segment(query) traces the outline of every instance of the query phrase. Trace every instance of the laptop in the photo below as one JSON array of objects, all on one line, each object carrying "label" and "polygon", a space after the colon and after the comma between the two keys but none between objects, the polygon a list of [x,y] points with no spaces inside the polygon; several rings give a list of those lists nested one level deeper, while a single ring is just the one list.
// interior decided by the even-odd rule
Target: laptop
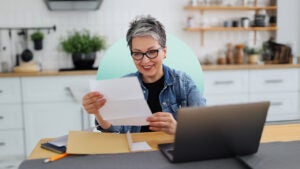
[{"label": "laptop", "polygon": [[177,129],[174,143],[162,144],[158,145],[160,150],[170,161],[175,163],[180,162],[196,161],[240,156],[253,154],[257,152],[260,142],[261,135],[263,130],[270,102],[257,102],[251,103],[234,104],[213,106],[199,107],[182,108],[178,110],[177,123]]}]

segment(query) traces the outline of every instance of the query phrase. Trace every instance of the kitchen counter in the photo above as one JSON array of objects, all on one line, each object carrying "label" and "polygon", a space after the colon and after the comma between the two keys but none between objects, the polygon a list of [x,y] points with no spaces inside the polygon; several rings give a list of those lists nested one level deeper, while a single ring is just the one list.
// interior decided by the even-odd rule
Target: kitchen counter
[{"label": "kitchen counter", "polygon": [[240,65],[202,65],[202,69],[205,71],[223,70],[237,70],[254,69],[272,69],[289,68],[300,68],[300,64],[274,64],[260,65],[242,64]]},{"label": "kitchen counter", "polygon": [[[254,65],[245,64],[241,65],[202,65],[202,69],[205,71],[224,70],[236,70],[255,69],[271,69],[290,68],[300,68],[300,64],[280,64],[260,65]],[[56,76],[75,75],[95,75],[97,74],[97,70],[79,70],[77,71],[49,71],[35,72],[13,73],[15,72],[7,73],[0,73],[0,77],[23,77],[42,76]]]},{"label": "kitchen counter", "polygon": [[26,77],[43,76],[58,76],[75,75],[95,75],[97,74],[97,70],[79,70],[77,71],[51,71],[33,72],[15,73],[14,72],[6,73],[0,73],[0,77]]}]

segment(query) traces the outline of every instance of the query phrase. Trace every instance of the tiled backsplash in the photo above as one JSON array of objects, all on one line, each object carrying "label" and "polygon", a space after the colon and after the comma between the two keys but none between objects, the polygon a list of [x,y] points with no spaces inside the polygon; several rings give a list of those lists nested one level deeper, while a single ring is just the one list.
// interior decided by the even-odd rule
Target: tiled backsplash
[{"label": "tiled backsplash", "polygon": [[[107,44],[110,45],[121,38],[124,38],[130,21],[138,15],[145,15],[150,14],[160,20],[165,26],[168,33],[175,35],[192,47],[198,57],[202,57],[207,54],[216,52],[220,49],[224,49],[226,43],[234,41],[236,43],[253,42],[253,32],[205,32],[205,45],[201,47],[199,32],[187,32],[183,30],[186,23],[186,18],[191,15],[199,15],[199,11],[186,11],[182,8],[187,4],[189,0],[104,0],[99,10],[95,11],[49,11],[46,6],[43,0],[0,0],[0,27],[21,27],[44,26],[57,26],[57,32],[52,31],[48,34],[45,30],[44,49],[41,51],[34,51],[35,59],[42,63],[43,69],[48,70],[56,70],[60,68],[65,68],[72,67],[71,58],[64,53],[58,50],[59,39],[63,36],[67,36],[67,31],[87,29],[94,33],[105,36],[107,40]],[[0,61],[6,61],[13,65],[15,61],[15,55],[21,51],[16,49],[16,45],[20,40],[15,30],[10,41],[7,30],[1,30],[0,37]],[[233,18],[237,16],[246,15],[253,15],[253,11],[248,11],[240,13],[224,11],[206,11],[203,17],[219,19],[223,17]],[[266,40],[269,36],[268,32],[258,33],[257,39],[258,43]],[[97,66],[104,51],[97,55],[99,57],[95,66]],[[33,50],[32,40],[28,40],[29,48]],[[5,46],[6,50],[1,49]]]}]

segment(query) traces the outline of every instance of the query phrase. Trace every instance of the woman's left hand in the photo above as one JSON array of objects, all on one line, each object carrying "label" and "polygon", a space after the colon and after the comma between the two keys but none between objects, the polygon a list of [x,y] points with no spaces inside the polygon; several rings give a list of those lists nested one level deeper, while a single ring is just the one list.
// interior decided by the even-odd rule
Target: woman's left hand
[{"label": "woman's left hand", "polygon": [[150,126],[150,130],[155,131],[161,131],[165,132],[169,134],[175,134],[176,132],[177,122],[173,117],[171,113],[163,112],[159,112],[155,113],[151,116],[147,118],[147,122],[148,121]]}]

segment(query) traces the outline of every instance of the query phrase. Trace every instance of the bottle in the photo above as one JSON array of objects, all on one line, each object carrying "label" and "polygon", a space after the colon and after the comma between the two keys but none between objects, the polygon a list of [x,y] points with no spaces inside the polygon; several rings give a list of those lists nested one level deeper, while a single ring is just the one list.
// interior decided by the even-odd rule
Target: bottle
[{"label": "bottle", "polygon": [[243,64],[244,60],[244,46],[243,44],[239,44],[235,46],[235,48],[236,50],[234,59],[236,64]]},{"label": "bottle", "polygon": [[197,6],[197,0],[191,0],[190,3],[192,6]]},{"label": "bottle", "polygon": [[194,20],[192,16],[188,16],[187,19],[186,27],[189,28],[193,27],[194,25]]},{"label": "bottle", "polygon": [[230,43],[228,43],[227,46],[226,56],[227,64],[234,64],[234,57],[233,53],[232,44]]},{"label": "bottle", "polygon": [[223,50],[222,52],[221,49],[218,53],[217,62],[217,64],[221,65],[225,65],[227,61],[226,60],[225,54]]}]

